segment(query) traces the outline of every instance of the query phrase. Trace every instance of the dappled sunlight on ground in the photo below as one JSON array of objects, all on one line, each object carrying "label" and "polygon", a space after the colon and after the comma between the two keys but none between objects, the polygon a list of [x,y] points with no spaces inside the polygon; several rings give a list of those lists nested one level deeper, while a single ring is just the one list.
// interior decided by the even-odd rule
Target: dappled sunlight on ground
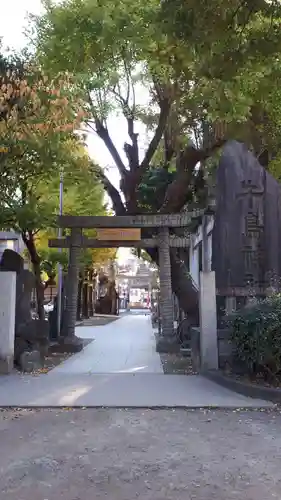
[{"label": "dappled sunlight on ground", "polygon": [[128,373],[139,372],[143,370],[145,370],[149,367],[145,366],[140,366],[142,367],[137,367],[125,370],[116,371],[115,373]]}]

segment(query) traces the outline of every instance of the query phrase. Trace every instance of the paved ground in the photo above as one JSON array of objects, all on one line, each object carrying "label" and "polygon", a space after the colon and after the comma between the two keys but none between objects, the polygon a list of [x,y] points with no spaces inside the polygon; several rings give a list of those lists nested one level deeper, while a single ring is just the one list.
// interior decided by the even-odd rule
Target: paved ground
[{"label": "paved ground", "polygon": [[26,406],[59,407],[66,406],[119,407],[235,407],[260,407],[271,406],[271,404],[260,400],[254,400],[232,392],[200,376],[172,375],[164,375],[159,355],[155,351],[155,341],[149,316],[125,315],[115,322],[105,326],[77,328],[77,335],[89,338],[96,337],[81,353],[71,357],[60,366],[46,374],[42,374],[37,377],[26,375],[12,375],[0,378],[0,406]]},{"label": "paved ground", "polygon": [[[97,499],[120,500],[268,500],[281,498],[281,415],[277,412],[263,412],[160,410],[98,410],[49,410],[26,413],[12,420],[9,413],[0,414],[1,449],[0,460],[0,489],[4,500],[88,500]],[[8,419],[2,421],[1,414]]]},{"label": "paved ground", "polygon": [[101,327],[80,327],[76,328],[76,335],[83,338],[93,338],[96,339],[81,352],[53,370],[53,374],[64,373],[62,374],[107,373],[158,373],[162,374],[163,370],[159,355],[155,350],[155,340],[149,316],[139,315],[125,315],[115,322],[109,324]]}]

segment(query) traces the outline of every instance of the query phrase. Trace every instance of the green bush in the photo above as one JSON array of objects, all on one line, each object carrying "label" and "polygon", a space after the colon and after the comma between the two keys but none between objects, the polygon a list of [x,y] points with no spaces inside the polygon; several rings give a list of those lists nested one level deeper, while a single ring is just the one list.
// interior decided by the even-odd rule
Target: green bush
[{"label": "green bush", "polygon": [[227,323],[231,330],[231,339],[235,348],[237,357],[245,366],[250,374],[262,373],[268,378],[275,378],[281,371],[281,295],[276,295],[261,301],[254,305],[246,308],[228,317]]}]

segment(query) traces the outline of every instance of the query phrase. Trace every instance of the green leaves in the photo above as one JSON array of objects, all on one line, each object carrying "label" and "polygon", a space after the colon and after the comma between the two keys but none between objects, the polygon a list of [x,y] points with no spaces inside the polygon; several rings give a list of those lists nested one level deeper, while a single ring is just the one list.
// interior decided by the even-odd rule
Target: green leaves
[{"label": "green leaves", "polygon": [[228,324],[232,331],[232,340],[234,344],[236,353],[239,359],[244,362],[250,374],[257,373],[261,371],[274,377],[281,371],[281,295],[275,295],[265,300],[261,301],[256,305],[245,309],[229,317]]}]

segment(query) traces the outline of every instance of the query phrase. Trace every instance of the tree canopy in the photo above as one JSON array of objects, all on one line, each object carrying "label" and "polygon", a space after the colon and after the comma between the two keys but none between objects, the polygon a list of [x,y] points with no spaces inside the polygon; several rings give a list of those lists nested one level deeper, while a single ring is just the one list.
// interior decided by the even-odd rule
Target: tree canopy
[{"label": "tree canopy", "polygon": [[[54,261],[54,255],[41,247],[41,254],[38,247],[38,239],[42,233],[51,234],[56,224],[55,219],[59,205],[59,180],[62,173],[64,178],[64,199],[65,209],[70,213],[84,214],[88,209],[94,213],[107,214],[107,209],[104,204],[104,191],[99,178],[100,168],[91,161],[83,143],[83,138],[77,133],[86,114],[85,106],[79,95],[80,90],[66,71],[49,77],[35,60],[18,58],[6,59],[2,57],[0,67],[1,71],[0,102],[0,136],[2,151],[0,162],[0,227],[4,229],[14,229],[20,233],[26,246],[37,280],[37,295],[39,307],[39,314],[43,315],[43,297],[41,283],[41,266],[42,260]],[[110,256],[110,252],[98,252],[94,253],[85,253],[83,263],[92,264],[93,258],[102,260]]]},{"label": "tree canopy", "polygon": [[[228,138],[242,140],[253,150],[263,165],[269,169],[274,162],[276,172],[279,168],[281,111],[280,100],[281,5],[278,0],[217,0],[197,2],[193,0],[149,0],[145,3],[138,0],[62,0],[59,4],[45,0],[46,14],[32,19],[32,34],[40,62],[49,75],[64,70],[72,73],[83,95],[83,99],[89,115],[86,120],[88,129],[94,131],[105,144],[120,175],[120,190],[116,189],[105,174],[101,176],[104,186],[112,200],[116,214],[148,212],[172,213],[194,205],[206,203],[209,179],[216,153]],[[125,162],[110,134],[109,119],[113,113],[123,116]],[[146,125],[148,143],[143,149],[139,133],[139,123]],[[140,95],[144,88],[149,97],[146,103],[141,102]]]},{"label": "tree canopy", "polygon": [[[89,112],[88,127],[96,132],[107,147],[120,174],[122,191],[126,202],[124,207],[120,195],[107,178],[103,178],[104,185],[112,199],[116,213],[143,211],[149,208],[143,201],[141,186],[147,185],[143,180],[154,176],[155,158],[160,159],[161,167],[174,169],[174,181],[168,190],[161,190],[161,202],[157,201],[159,211],[177,211],[203,187],[203,176],[195,167],[199,161],[204,160],[223,143],[224,138],[233,137],[249,142],[259,156],[277,153],[280,127],[279,86],[272,84],[273,79],[280,79],[279,59],[281,44],[280,29],[280,2],[217,0],[199,3],[192,0],[162,1],[150,0],[144,3],[137,0],[99,1],[73,0],[56,3],[47,0],[45,4],[46,14],[40,17],[33,17],[32,23],[38,55],[45,68],[50,71],[71,71],[79,82]],[[128,124],[124,133],[124,146],[127,162],[123,162],[116,146],[111,139],[107,123],[111,113],[121,113]],[[137,130],[139,120],[149,128],[151,140],[142,158]],[[145,107],[137,102],[141,86],[149,91],[150,101]],[[202,147],[204,135],[204,151],[190,146],[190,139]],[[166,185],[171,180],[168,174]]]}]

